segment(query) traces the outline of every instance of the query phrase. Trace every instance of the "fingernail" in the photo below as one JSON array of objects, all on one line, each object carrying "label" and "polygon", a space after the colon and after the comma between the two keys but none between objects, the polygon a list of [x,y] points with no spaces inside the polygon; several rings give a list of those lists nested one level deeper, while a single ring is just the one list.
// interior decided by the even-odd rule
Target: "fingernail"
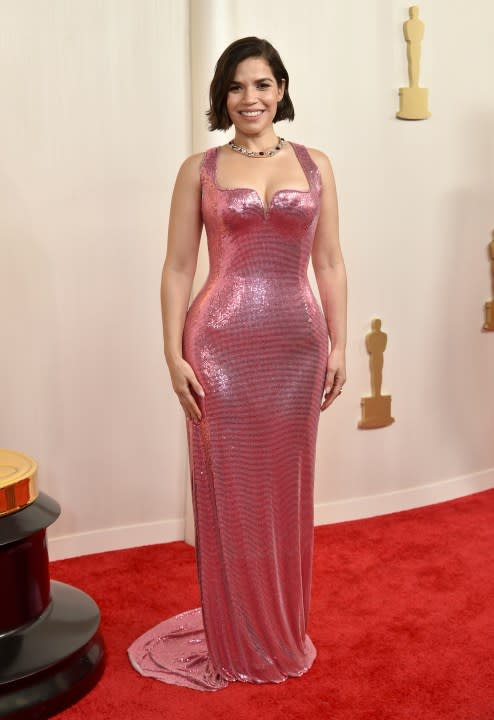
[{"label": "fingernail", "polygon": [[205,397],[205,394],[203,390],[201,388],[200,392],[200,395],[203,397]]}]

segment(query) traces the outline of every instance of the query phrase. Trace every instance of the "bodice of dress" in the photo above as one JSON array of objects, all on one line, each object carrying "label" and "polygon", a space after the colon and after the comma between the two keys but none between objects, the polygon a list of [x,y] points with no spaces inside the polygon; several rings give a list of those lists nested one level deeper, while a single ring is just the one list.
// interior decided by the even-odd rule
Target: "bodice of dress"
[{"label": "bodice of dress", "polygon": [[267,208],[256,189],[248,188],[223,188],[218,184],[216,174],[218,146],[206,151],[201,167],[202,213],[207,236],[211,276],[226,274],[231,277],[237,274],[244,278],[254,272],[257,277],[264,275],[269,278],[300,280],[305,278],[320,208],[321,179],[319,169],[304,146],[291,142],[308,182],[309,190],[280,189],[274,193]]}]

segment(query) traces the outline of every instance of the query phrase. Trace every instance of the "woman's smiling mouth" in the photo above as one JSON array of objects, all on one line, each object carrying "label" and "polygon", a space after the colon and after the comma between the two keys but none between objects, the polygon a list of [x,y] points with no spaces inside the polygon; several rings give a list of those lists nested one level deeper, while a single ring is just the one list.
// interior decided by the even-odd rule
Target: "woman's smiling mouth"
[{"label": "woman's smiling mouth", "polygon": [[239,114],[245,117],[257,117],[261,115],[264,111],[262,110],[253,110],[249,111],[239,111]]}]

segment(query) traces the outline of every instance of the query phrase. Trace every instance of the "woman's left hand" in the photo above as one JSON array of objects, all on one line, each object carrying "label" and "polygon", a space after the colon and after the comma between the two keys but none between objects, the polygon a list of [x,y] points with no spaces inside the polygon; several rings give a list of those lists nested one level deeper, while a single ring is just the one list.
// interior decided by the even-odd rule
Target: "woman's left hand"
[{"label": "woman's left hand", "polygon": [[345,351],[336,349],[331,350],[328,356],[328,361],[324,389],[324,399],[320,408],[322,412],[341,394],[342,388],[346,381]]}]

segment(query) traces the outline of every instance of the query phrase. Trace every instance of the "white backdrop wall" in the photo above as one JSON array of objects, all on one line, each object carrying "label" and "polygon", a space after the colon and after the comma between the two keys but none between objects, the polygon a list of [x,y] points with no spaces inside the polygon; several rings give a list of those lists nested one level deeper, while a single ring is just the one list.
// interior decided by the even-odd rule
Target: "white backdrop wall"
[{"label": "white backdrop wall", "polygon": [[[163,361],[159,292],[170,197],[176,172],[185,155],[228,140],[231,134],[207,133],[205,114],[208,86],[218,55],[231,40],[251,33],[268,38],[279,50],[288,69],[297,120],[277,126],[282,136],[326,151],[332,160],[339,194],[341,239],[349,280],[348,381],[343,396],[321,416],[317,455],[316,522],[325,522],[382,513],[454,497],[494,485],[493,402],[494,335],[481,332],[483,302],[491,295],[487,246],[494,223],[494,173],[492,68],[494,55],[490,38],[494,9],[489,0],[475,0],[475,11],[460,1],[428,0],[419,4],[427,32],[423,41],[421,84],[430,88],[432,119],[422,122],[397,121],[398,87],[408,84],[402,27],[409,5],[395,0],[310,0],[302,5],[288,0],[242,2],[235,0],[89,0],[85,2],[14,0],[0,4],[0,80],[5,109],[0,120],[4,144],[0,165],[3,205],[0,217],[0,388],[1,394],[0,445],[25,452],[38,460],[40,487],[59,501],[64,512],[48,533],[52,558],[191,536],[185,423]],[[388,335],[382,391],[393,395],[394,425],[380,430],[357,431],[360,397],[370,392],[364,336],[377,315]],[[207,251],[204,238],[193,295],[207,276]]]}]

